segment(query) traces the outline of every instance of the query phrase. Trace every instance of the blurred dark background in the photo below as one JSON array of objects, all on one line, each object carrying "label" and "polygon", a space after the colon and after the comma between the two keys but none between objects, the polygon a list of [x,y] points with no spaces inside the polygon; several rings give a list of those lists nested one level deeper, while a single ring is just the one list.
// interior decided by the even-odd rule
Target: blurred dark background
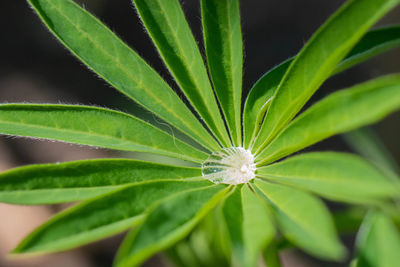
[{"label": "blurred dark background", "polygon": [[[1,36],[0,43],[0,103],[15,102],[76,103],[108,107],[132,113],[149,120],[154,119],[148,112],[142,110],[108,85],[85,67],[58,43],[23,0],[7,0],[2,2],[0,13]],[[245,46],[244,91],[247,92],[258,78],[271,67],[297,53],[312,34],[344,1],[296,0],[241,0],[242,26]],[[20,239],[54,212],[64,208],[63,205],[52,207],[20,207],[0,204],[0,267],[35,266],[74,266],[78,267],[101,266],[111,266],[111,261],[121,237],[117,237],[72,251],[49,256],[26,260],[8,260],[5,255]],[[130,1],[126,0],[82,0],[77,1],[98,17],[150,63],[172,87],[176,87],[145,32]],[[25,164],[51,162],[103,157],[122,156],[114,152],[52,142],[21,139],[0,136],[0,171]],[[333,78],[326,82],[311,100],[311,103],[338,89],[385,74],[400,71],[400,49],[395,49]],[[396,159],[400,163],[400,112],[388,117],[373,127]],[[198,0],[187,0],[182,2],[184,10],[196,37],[201,47],[201,20]],[[285,257],[286,266],[328,266],[327,263],[314,262],[302,255],[288,253]],[[340,137],[334,137],[310,148],[316,149],[349,150]],[[378,24],[380,25],[400,23],[400,8],[396,8]],[[162,266],[156,257],[146,266]]]}]

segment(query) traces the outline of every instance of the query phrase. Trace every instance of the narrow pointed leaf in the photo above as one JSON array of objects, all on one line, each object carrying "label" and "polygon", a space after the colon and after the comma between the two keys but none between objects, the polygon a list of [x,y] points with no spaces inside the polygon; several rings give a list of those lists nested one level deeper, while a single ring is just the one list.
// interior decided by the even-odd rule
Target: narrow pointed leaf
[{"label": "narrow pointed leaf", "polygon": [[244,214],[243,223],[243,238],[246,250],[247,260],[247,266],[258,266],[257,264],[262,251],[273,239],[275,235],[275,227],[272,220],[269,209],[267,209],[266,204],[256,193],[250,190],[248,186],[244,186],[242,190],[243,216]]},{"label": "narrow pointed leaf", "polygon": [[[218,218],[214,215],[217,211],[216,208],[207,215],[190,235],[189,240],[190,246],[195,253],[197,258],[201,263],[201,267],[214,266],[229,266],[229,260],[226,258],[221,246],[220,239],[219,239],[221,235],[218,227],[216,227]],[[188,242],[184,240],[180,243],[185,243]],[[190,265],[183,265],[186,266],[192,266]]]},{"label": "narrow pointed leaf", "polygon": [[178,84],[191,103],[211,130],[225,147],[229,145],[230,141],[220,114],[201,54],[187,22],[178,0],[133,0],[136,8],[146,28],[164,61]]},{"label": "narrow pointed leaf", "polygon": [[346,132],[378,121],[390,113],[400,109],[400,75],[391,75],[357,85],[349,89],[336,92],[325,98],[308,109],[297,118],[268,146],[257,156],[258,165],[264,165],[274,161],[333,135]]},{"label": "narrow pointed leaf", "polygon": [[338,73],[367,60],[375,56],[400,45],[400,25],[385,27],[374,29],[367,33],[357,44],[350,52],[346,57],[335,69],[334,73]]},{"label": "narrow pointed leaf", "polygon": [[162,204],[153,209],[140,227],[136,230],[134,230],[127,236],[122,245],[117,256],[115,266],[121,267],[136,266],[155,253],[168,247],[181,239],[190,232],[200,219],[214,207],[226,193],[227,187],[222,185],[215,185],[204,189],[194,190],[182,193],[165,200]]},{"label": "narrow pointed leaf", "polygon": [[345,250],[338,238],[334,226],[333,220],[328,210],[325,206],[322,201],[315,197],[302,191],[298,191],[288,187],[266,182],[256,179],[255,184],[259,190],[263,193],[268,200],[275,208],[275,213],[280,229],[287,239],[309,253],[318,257],[326,259],[339,260],[343,258],[345,254]]},{"label": "narrow pointed leaf", "polygon": [[222,209],[224,221],[228,236],[230,240],[230,246],[232,266],[257,266],[257,261],[266,245],[273,239],[275,233],[273,224],[267,209],[265,202],[261,199],[245,185],[246,186],[238,187],[225,200]]},{"label": "narrow pointed leaf", "polygon": [[[255,137],[269,106],[275,91],[292,61],[293,61],[293,57],[268,71],[254,84],[246,100],[243,117],[243,122],[245,143],[245,147],[249,147],[252,137]],[[389,27],[384,27],[372,30],[365,35],[350,52],[339,64],[334,71],[334,75],[354,66],[390,49],[400,46],[400,26],[391,26]]]},{"label": "narrow pointed leaf", "polygon": [[215,215],[218,208],[216,208],[205,216],[188,237],[177,243],[167,250],[168,256],[177,267],[185,267],[190,266],[196,267],[219,266],[229,266],[229,261],[225,256],[220,245],[219,238],[221,232],[217,223],[217,218]]},{"label": "narrow pointed leaf", "polygon": [[364,127],[347,133],[342,136],[346,142],[350,147],[376,166],[381,170],[389,177],[393,177],[393,180],[399,179],[397,180],[400,181],[398,174],[400,174],[400,166],[397,165],[397,162],[385,146],[379,136],[374,132],[372,128],[368,127]]},{"label": "narrow pointed leaf", "polygon": [[243,210],[241,196],[241,186],[237,186],[226,198],[222,204],[221,209],[222,216],[219,222],[223,221],[223,227],[221,228],[227,232],[223,235],[227,235],[228,238],[225,237],[225,241],[227,246],[226,251],[230,254],[226,255],[231,259],[231,265],[235,266],[236,265],[240,266],[244,264],[245,253],[244,249],[243,234],[242,223],[243,225]]},{"label": "narrow pointed leaf", "polygon": [[307,190],[320,195],[331,199],[343,201],[368,202],[375,200],[394,197],[399,197],[400,193],[390,180],[387,179],[384,174],[360,157],[346,153],[328,152],[316,152],[312,153],[304,153],[274,164],[259,168],[256,175],[275,182],[285,184]]},{"label": "narrow pointed leaf", "polygon": [[210,73],[214,88],[227,122],[228,127],[232,136],[232,140],[235,146],[239,146],[242,144],[241,139],[241,106],[242,84],[243,52],[239,5],[239,0],[201,0],[201,10],[205,49]]},{"label": "narrow pointed leaf", "polygon": [[395,267],[400,261],[400,233],[389,217],[379,212],[370,212],[364,220],[357,237],[357,242],[358,258],[355,266],[360,267]]},{"label": "narrow pointed leaf", "polygon": [[279,253],[279,250],[283,250],[285,248],[278,248],[278,241],[274,240],[276,241],[272,241],[264,251],[263,255],[263,259],[265,263],[268,267],[282,267],[281,261]]},{"label": "narrow pointed leaf", "polygon": [[273,95],[275,94],[277,87],[282,79],[288,68],[292,62],[292,59],[290,59],[273,68],[266,73],[255,83],[246,99],[244,108],[243,119],[243,128],[244,142],[246,149],[250,146],[252,141],[255,139],[262,124],[265,116],[271,103]]},{"label": "narrow pointed leaf", "polygon": [[112,149],[131,151],[147,152],[179,158],[200,163],[207,157],[207,154],[196,149],[176,139],[170,135],[155,127],[130,115],[124,113],[101,108],[85,106],[55,105],[25,104],[2,104],[0,107],[0,134],[41,138]]},{"label": "narrow pointed leaf", "polygon": [[121,232],[139,223],[143,218],[143,213],[152,205],[158,203],[168,196],[196,188],[208,187],[210,183],[206,181],[183,181],[167,181],[147,182],[135,185],[127,186],[119,190],[97,198],[82,203],[58,214],[38,228],[19,244],[13,253],[45,253],[66,250],[98,240]]},{"label": "narrow pointed leaf", "polygon": [[151,67],[102,23],[71,0],[29,0],[29,2],[49,29],[58,39],[67,48],[85,64],[114,87],[181,131],[199,142],[208,149],[218,149],[218,145],[174,92]]},{"label": "narrow pointed leaf", "polygon": [[0,202],[26,205],[49,204],[84,200],[107,193],[127,184],[153,180],[166,179],[178,179],[201,176],[201,170],[198,168],[192,168],[172,166],[127,159],[100,159],[52,164],[45,164],[21,167],[4,172],[0,174]]},{"label": "narrow pointed leaf", "polygon": [[278,87],[267,113],[265,120],[254,144],[254,151],[260,152],[292,119],[320,86],[333,72],[338,64],[350,51],[369,28],[391,9],[400,2],[400,0],[350,0],[343,5],[314,35],[293,61]]},{"label": "narrow pointed leaf", "polygon": [[202,263],[201,262],[202,259],[198,258],[193,248],[188,241],[184,240],[183,241],[169,249],[167,253],[168,253],[168,260],[172,262],[174,267],[184,267],[188,266],[195,267],[203,267]]}]

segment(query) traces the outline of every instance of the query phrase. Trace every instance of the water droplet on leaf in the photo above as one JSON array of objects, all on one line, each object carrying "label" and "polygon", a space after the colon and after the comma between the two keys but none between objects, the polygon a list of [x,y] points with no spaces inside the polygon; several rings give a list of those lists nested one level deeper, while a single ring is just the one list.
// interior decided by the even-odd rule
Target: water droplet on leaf
[{"label": "water droplet on leaf", "polygon": [[249,182],[251,180],[255,177],[256,166],[254,162],[254,157],[249,150],[247,150],[241,147],[232,147],[230,148],[224,148],[220,151],[215,152],[210,155],[208,159],[203,162],[202,167],[202,173],[204,178],[209,180],[214,183],[219,184],[217,183],[231,184],[235,185]]}]

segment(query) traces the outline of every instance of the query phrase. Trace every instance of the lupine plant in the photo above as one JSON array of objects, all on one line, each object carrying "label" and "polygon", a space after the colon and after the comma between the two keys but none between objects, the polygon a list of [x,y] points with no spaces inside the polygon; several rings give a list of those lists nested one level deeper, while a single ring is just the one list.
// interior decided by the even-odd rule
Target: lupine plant
[{"label": "lupine plant", "polygon": [[[356,250],[359,256],[352,262],[353,266],[396,266],[399,259],[398,253],[399,249],[400,239],[395,225],[395,221],[399,222],[399,214],[398,209],[394,209],[394,213],[390,212],[386,214],[372,208],[364,217],[356,238]],[[344,135],[346,142],[356,151],[376,166],[389,177],[391,177],[395,182],[399,182],[399,166],[376,134],[369,128],[358,129]],[[355,221],[359,220],[364,212],[355,211],[353,207],[350,213]],[[341,216],[345,221],[347,216]],[[359,221],[354,225],[359,226]],[[383,239],[384,242],[378,241]]]},{"label": "lupine plant", "polygon": [[[288,156],[326,138],[373,123],[400,109],[400,74],[391,74],[335,92],[298,114],[317,89],[330,77],[400,44],[400,26],[392,26],[369,30],[377,21],[398,4],[400,0],[349,0],[315,33],[297,55],[265,73],[242,100],[243,47],[238,0],[200,0],[206,64],[192,34],[178,0],[133,0],[135,8],[160,55],[187,101],[186,105],[177,94],[140,56],[97,19],[71,0],[28,0],[30,5],[57,39],[89,68],[115,88],[186,136],[183,141],[151,124],[125,113],[103,108],[76,105],[0,104],[0,133],[7,135],[40,138],[117,150],[153,153],[193,163],[191,168],[178,163],[169,165],[131,159],[101,159],[27,166],[4,172],[0,176],[0,202],[22,205],[36,205],[74,202],[78,203],[54,216],[23,240],[12,253],[17,254],[37,254],[67,250],[129,230],[115,258],[115,266],[137,266],[154,254],[172,247],[195,230],[214,231],[219,248],[211,252],[225,255],[227,265],[256,267],[262,254],[268,266],[278,266],[279,240],[321,259],[340,261],[349,256],[339,239],[332,215],[320,198],[352,204],[373,210],[362,227],[364,233],[358,238],[359,254],[358,266],[392,266],[399,262],[400,240],[395,226],[388,218],[397,212],[396,205],[400,192],[397,182],[367,160],[353,154],[333,152],[309,152]],[[211,242],[207,246],[218,246]]]}]

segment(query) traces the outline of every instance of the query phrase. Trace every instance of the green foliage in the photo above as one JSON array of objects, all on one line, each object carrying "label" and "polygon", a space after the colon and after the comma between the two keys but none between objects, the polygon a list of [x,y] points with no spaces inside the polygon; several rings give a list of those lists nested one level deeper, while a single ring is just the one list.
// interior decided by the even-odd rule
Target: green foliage
[{"label": "green foliage", "polygon": [[332,152],[315,152],[313,153],[304,153],[274,164],[269,165],[258,169],[258,175],[267,180],[276,182],[301,188],[334,200],[362,202],[367,203],[372,200],[383,199],[389,199],[398,195],[398,190],[394,187],[392,182],[388,179],[378,170],[369,164],[363,159],[351,154]]},{"label": "green foliage", "polygon": [[[398,202],[396,202],[397,208],[388,206],[384,207],[385,213],[373,209],[365,216],[357,236],[356,245],[356,257],[352,262],[351,266],[367,266],[371,267],[376,266],[395,266],[400,259],[398,252],[400,248],[400,234],[393,221],[399,221],[398,212]],[[361,128],[345,135],[345,139],[350,146],[357,152],[362,155],[373,164],[375,165],[391,179],[398,190],[400,189],[399,168],[392,156],[377,135],[369,128]],[[346,216],[342,216],[342,221],[349,225],[348,221],[353,221],[359,223],[361,215],[359,211],[354,210]]]},{"label": "green foliage", "polygon": [[197,150],[166,133],[154,127],[147,123],[127,114],[101,108],[80,106],[50,105],[24,104],[5,104],[0,106],[0,122],[1,132],[4,134],[35,137],[106,148],[133,151],[149,152],[188,160],[200,163],[207,157],[207,154]]},{"label": "green foliage", "polygon": [[204,37],[204,43],[210,75],[213,82],[214,88],[223,112],[227,121],[228,128],[230,131],[233,143],[236,147],[242,145],[241,138],[241,108],[243,56],[242,39],[239,10],[239,3],[235,0],[222,0],[218,1],[212,0],[201,0],[201,5],[202,21]]},{"label": "green foliage", "polygon": [[[263,75],[253,86],[245,102],[245,109],[243,115],[243,122],[245,143],[246,147],[250,145],[251,138],[254,138],[258,131],[272,98],[271,98],[288,68],[294,59],[292,58],[275,67]],[[350,52],[336,67],[333,72],[336,74],[347,69],[372,57],[387,50],[397,46],[400,42],[400,27],[396,26],[390,26],[372,30],[363,36],[362,38]]]},{"label": "green foliage", "polygon": [[148,32],[152,38],[166,64],[184,93],[214,134],[215,134],[225,147],[230,144],[228,136],[218,109],[217,103],[208,78],[206,69],[195,40],[186,21],[178,0],[171,0],[167,1],[157,0],[133,0],[136,8]]},{"label": "green foliage", "polygon": [[389,10],[395,6],[398,2],[397,0],[366,0],[362,1],[354,0],[350,0],[343,5],[313,36],[292,62],[279,85],[265,117],[265,122],[261,127],[252,147],[252,151],[258,152],[266,146],[280,131],[297,114],[307,101],[327,78],[330,76],[336,67],[367,30]]},{"label": "green foliage", "polygon": [[317,256],[328,259],[342,259],[344,255],[345,251],[337,237],[333,222],[329,212],[321,200],[305,192],[296,190],[288,187],[257,180],[255,183],[258,190],[262,192],[274,208],[276,218],[281,230],[287,239],[306,251]]},{"label": "green foliage", "polygon": [[400,261],[400,235],[398,230],[389,217],[382,213],[378,212],[370,212],[365,218],[360,230],[357,241],[357,250],[358,257],[355,262],[354,266],[389,267],[394,266]]},{"label": "green foliage", "polygon": [[[397,202],[400,196],[397,175],[387,169],[384,157],[370,157],[382,150],[363,135],[352,142],[356,148],[363,148],[371,163],[349,153],[321,152],[300,154],[278,162],[282,158],[331,136],[377,122],[387,115],[400,109],[400,75],[395,73],[333,93],[294,118],[308,100],[326,79],[400,44],[400,26],[385,27],[367,32],[369,28],[397,4],[400,0],[349,0],[318,30],[297,56],[268,71],[253,87],[246,99],[243,112],[241,108],[243,60],[243,49],[238,0],[201,0],[201,8],[207,69],[178,0],[132,0],[146,29],[170,72],[200,119],[196,117],[178,96],[152,68],[103,24],[71,0],[27,0],[57,39],[91,69],[114,87],[192,139],[196,148],[145,122],[125,113],[94,107],[64,105],[0,104],[0,134],[48,139],[77,144],[119,150],[152,153],[188,161],[195,167],[173,166],[127,159],[107,159],[36,165],[18,168],[0,174],[0,202],[29,205],[80,201],[76,205],[56,215],[24,239],[12,253],[47,253],[71,249],[130,229],[118,252],[114,265],[120,267],[137,266],[156,253],[168,249],[170,256],[178,266],[195,266],[226,265],[256,267],[261,254],[270,266],[279,266],[278,251],[288,242],[314,256],[328,260],[343,260],[347,252],[338,239],[335,223],[345,222],[338,230],[354,229],[364,212],[343,213],[333,218],[324,203],[315,194],[331,200],[359,204],[371,209],[361,228],[357,243],[359,266],[389,266],[398,261],[399,239],[396,227],[388,216],[398,213]],[[201,170],[201,164],[208,158],[216,167],[209,166],[218,180],[225,181],[223,176],[249,171],[240,161],[231,167],[218,158],[220,149],[232,146],[244,148],[249,154],[254,153],[256,170],[254,179],[244,184],[213,184]],[[232,167],[238,172],[221,172]]]},{"label": "green foliage", "polygon": [[400,166],[397,165],[396,161],[374,131],[370,128],[366,127],[355,130],[343,135],[344,140],[357,152],[376,166],[389,177],[393,177],[395,181],[396,180],[400,181],[398,174],[400,174]]},{"label": "green foliage", "polygon": [[219,185],[213,185],[204,189],[188,191],[178,195],[169,197],[157,206],[150,210],[149,214],[139,229],[134,229],[126,238],[119,251],[116,263],[116,266],[130,266],[138,264],[151,255],[171,245],[188,233],[202,217],[214,207],[222,198],[227,191],[226,187]]},{"label": "green foliage", "polygon": [[288,125],[277,138],[270,143],[259,155],[262,160],[260,166],[274,161],[333,135],[349,131],[354,129],[377,121],[392,112],[400,108],[400,75],[391,75],[357,85],[349,89],[336,92],[325,98],[308,109],[299,116]]},{"label": "green foliage", "polygon": [[119,188],[127,184],[131,184],[154,180],[174,179],[178,179],[194,177],[201,177],[201,172],[199,168],[191,168],[165,165],[128,159],[98,159],[64,163],[36,165],[17,168],[0,174],[0,200],[7,203],[28,205],[39,204],[51,204],[83,200],[91,198]]},{"label": "green foliage", "polygon": [[230,240],[228,250],[231,254],[233,266],[255,266],[257,262],[259,253],[273,238],[275,233],[274,226],[269,213],[267,205],[247,186],[240,187],[238,186],[224,201],[222,209],[224,225],[227,232],[227,236]]},{"label": "green foliage", "polygon": [[125,186],[126,187],[98,198],[84,202],[61,213],[54,217],[35,231],[16,248],[14,252],[41,252],[58,251],[67,249],[118,233],[136,224],[143,217],[143,213],[148,207],[161,202],[165,199],[171,197],[180,192],[184,192],[196,188],[210,186],[204,181],[189,182],[177,181],[172,181],[154,182],[154,181]]},{"label": "green foliage", "polygon": [[91,69],[103,78],[114,87],[141,105],[194,139],[201,140],[203,145],[211,149],[218,149],[217,144],[201,125],[195,117],[162,78],[141,58],[98,20],[72,1],[58,0],[28,0],[32,6],[52,33],[75,55]]}]

